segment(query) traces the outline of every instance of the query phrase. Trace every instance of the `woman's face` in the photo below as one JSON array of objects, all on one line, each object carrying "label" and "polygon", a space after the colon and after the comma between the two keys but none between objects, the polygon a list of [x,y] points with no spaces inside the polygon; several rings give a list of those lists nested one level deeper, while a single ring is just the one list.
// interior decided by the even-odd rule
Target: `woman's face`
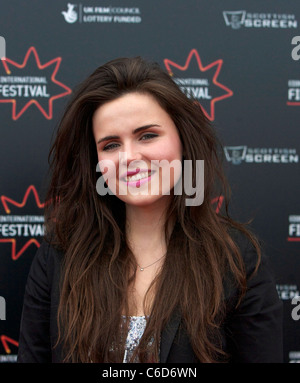
[{"label": "woman's face", "polygon": [[142,206],[148,205],[157,201],[167,201],[170,197],[170,192],[181,177],[182,146],[176,126],[168,114],[150,94],[129,93],[99,107],[95,112],[93,118],[93,132],[96,144],[100,169],[107,185],[115,195],[127,204]]}]

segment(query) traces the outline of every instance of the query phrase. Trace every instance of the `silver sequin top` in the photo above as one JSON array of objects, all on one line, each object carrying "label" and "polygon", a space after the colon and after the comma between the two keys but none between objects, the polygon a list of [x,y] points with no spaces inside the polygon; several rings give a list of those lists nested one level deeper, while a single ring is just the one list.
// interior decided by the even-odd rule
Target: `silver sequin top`
[{"label": "silver sequin top", "polygon": [[[128,363],[135,349],[138,345],[146,327],[147,319],[145,316],[130,316],[129,319],[129,327],[125,346],[125,350],[124,354],[123,363]],[[139,361],[134,359],[133,363],[138,363]],[[125,315],[123,318],[125,323],[126,318]]]},{"label": "silver sequin top", "polygon": [[[147,321],[147,316],[129,316],[128,331],[126,340],[125,345],[124,357],[123,358],[123,363],[132,363],[131,358],[133,354],[135,349],[138,345],[146,327]],[[124,322],[124,326],[126,323],[126,316],[123,315],[122,318]],[[139,363],[138,358],[135,358],[133,363]],[[149,346],[153,344],[154,339],[152,339],[149,344]],[[110,350],[110,351],[114,351],[114,345]],[[93,363],[93,359],[90,359],[90,362]],[[89,354],[90,357],[90,351]]]}]

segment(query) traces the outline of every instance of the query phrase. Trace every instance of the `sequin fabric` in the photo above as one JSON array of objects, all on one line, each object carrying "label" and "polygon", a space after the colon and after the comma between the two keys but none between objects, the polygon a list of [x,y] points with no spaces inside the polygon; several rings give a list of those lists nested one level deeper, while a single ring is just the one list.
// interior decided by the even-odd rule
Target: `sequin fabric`
[{"label": "sequin fabric", "polygon": [[[123,363],[128,363],[130,360],[132,356],[135,349],[138,345],[146,327],[147,319],[145,316],[130,316],[129,319],[128,332],[125,346],[125,350],[124,354]],[[133,363],[138,363],[139,361],[136,357]],[[123,317],[125,324],[126,318],[127,317]],[[152,340],[150,344],[152,344]]]}]

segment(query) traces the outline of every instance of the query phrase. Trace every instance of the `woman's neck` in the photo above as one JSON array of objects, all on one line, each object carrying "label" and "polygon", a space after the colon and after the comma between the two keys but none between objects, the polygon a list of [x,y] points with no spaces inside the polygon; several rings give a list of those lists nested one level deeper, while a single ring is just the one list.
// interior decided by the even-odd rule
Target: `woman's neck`
[{"label": "woman's neck", "polygon": [[[166,254],[167,247],[165,235],[166,206],[152,204],[151,206],[126,206],[126,234],[127,242],[136,259],[138,267],[135,279],[130,287],[128,299],[129,301],[129,311],[130,315],[142,315],[149,314],[154,296],[153,289],[147,296],[147,303],[145,307],[144,300],[149,287],[159,271],[165,259],[164,255]],[[169,221],[168,227],[173,227]]]},{"label": "woman's neck", "polygon": [[164,233],[165,219],[164,211],[161,208],[145,207],[130,206],[126,208],[126,234],[129,244],[134,247],[133,252],[135,250],[139,251],[147,249],[150,253],[159,248],[165,248],[165,237]]}]

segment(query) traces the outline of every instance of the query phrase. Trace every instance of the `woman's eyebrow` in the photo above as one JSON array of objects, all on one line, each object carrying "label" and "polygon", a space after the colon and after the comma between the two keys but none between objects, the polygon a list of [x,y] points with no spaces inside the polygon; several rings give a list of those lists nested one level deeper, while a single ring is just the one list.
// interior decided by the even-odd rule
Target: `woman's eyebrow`
[{"label": "woman's eyebrow", "polygon": [[[160,127],[160,125],[156,124],[149,124],[137,128],[132,131],[132,134],[135,134],[139,132],[147,129],[153,127]],[[113,139],[117,139],[121,137],[120,136],[114,135],[109,135],[111,136],[106,136],[98,140],[97,144],[100,144],[101,142]]]}]

